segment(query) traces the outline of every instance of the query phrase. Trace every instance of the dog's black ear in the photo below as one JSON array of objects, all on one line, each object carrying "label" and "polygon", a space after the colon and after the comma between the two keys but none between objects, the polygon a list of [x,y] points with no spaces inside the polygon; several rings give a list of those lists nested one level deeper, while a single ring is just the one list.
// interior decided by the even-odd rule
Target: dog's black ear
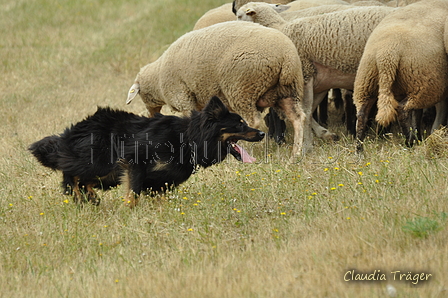
[{"label": "dog's black ear", "polygon": [[203,112],[207,114],[209,119],[220,119],[224,117],[229,113],[228,109],[218,97],[215,96],[211,98],[211,99],[203,110]]}]

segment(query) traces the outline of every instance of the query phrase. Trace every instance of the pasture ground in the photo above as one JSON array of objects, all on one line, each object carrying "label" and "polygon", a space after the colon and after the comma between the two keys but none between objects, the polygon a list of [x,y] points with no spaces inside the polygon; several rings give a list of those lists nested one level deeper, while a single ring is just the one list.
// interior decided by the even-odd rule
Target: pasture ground
[{"label": "pasture ground", "polygon": [[[290,148],[269,143],[245,144],[258,160],[257,164],[241,164],[230,158],[220,165],[201,171],[164,198],[143,198],[137,208],[129,211],[121,201],[124,190],[120,187],[108,192],[100,192],[102,205],[78,207],[59,188],[61,175],[41,166],[26,150],[29,144],[48,135],[62,132],[65,127],[94,112],[97,106],[112,106],[145,115],[144,104],[138,99],[125,107],[127,92],[140,67],[154,60],[178,37],[192,28],[195,22],[204,12],[225,2],[218,0],[115,0],[109,1],[3,0],[0,4],[0,97],[0,297],[388,297],[387,291],[396,291],[396,297],[448,297],[447,159],[445,154],[432,155],[427,142],[409,150],[397,134],[386,139],[370,138],[363,156],[355,155],[353,138],[344,136],[338,144],[326,144],[316,140],[315,152],[295,165],[288,162]],[[384,274],[385,281],[353,282],[351,272],[369,274],[378,280]],[[332,129],[346,136],[342,125],[333,117]],[[417,273],[431,274],[425,282]]]}]

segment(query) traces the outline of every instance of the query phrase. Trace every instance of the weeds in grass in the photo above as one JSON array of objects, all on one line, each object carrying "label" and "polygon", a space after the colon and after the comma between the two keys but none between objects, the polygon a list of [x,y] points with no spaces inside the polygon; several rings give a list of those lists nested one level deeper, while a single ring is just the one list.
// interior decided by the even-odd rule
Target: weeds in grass
[{"label": "weeds in grass", "polygon": [[424,217],[420,216],[410,220],[407,220],[405,225],[402,227],[403,231],[410,234],[415,237],[420,238],[426,238],[430,235],[435,233],[443,229],[443,225],[442,225],[445,221],[447,217],[447,213],[443,212],[436,216],[435,220],[429,217]]},{"label": "weeds in grass", "polygon": [[431,234],[433,234],[441,229],[439,222],[436,220],[431,219],[427,217],[418,217],[411,220],[408,220],[402,229],[406,232],[409,233],[414,236],[420,238],[425,238],[429,236]]}]

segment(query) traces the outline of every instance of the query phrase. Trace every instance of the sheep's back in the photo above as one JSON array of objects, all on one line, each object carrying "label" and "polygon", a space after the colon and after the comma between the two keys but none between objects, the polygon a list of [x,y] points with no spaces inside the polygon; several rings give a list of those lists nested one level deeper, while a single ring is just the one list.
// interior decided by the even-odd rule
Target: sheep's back
[{"label": "sheep's back", "polygon": [[208,100],[209,94],[216,94],[224,86],[233,86],[237,80],[241,84],[254,85],[254,82],[261,81],[268,85],[278,81],[283,68],[291,67],[301,76],[300,61],[293,43],[282,33],[274,29],[264,27],[258,24],[232,21],[218,24],[185,34],[170,46],[162,56],[159,72],[162,81],[171,81],[175,86],[184,85],[190,90],[194,90],[198,101],[204,102]]},{"label": "sheep's back", "polygon": [[198,19],[194,26],[193,30],[197,30],[203,28],[219,23],[227,21],[232,21],[236,19],[236,18],[232,11],[232,3],[227,3],[216,8],[212,9],[205,13],[202,17]]},{"label": "sheep's back", "polygon": [[312,61],[337,69],[345,73],[356,73],[366,42],[371,33],[375,28],[394,8],[386,7],[358,7],[327,14],[303,18],[295,20],[286,25],[282,31],[294,41],[302,59],[306,59]]}]

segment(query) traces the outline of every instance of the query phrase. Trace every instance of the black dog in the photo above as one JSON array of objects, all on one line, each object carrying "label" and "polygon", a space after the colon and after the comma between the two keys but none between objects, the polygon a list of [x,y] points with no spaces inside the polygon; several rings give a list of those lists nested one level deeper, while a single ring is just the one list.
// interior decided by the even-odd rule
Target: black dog
[{"label": "black dog", "polygon": [[131,206],[135,206],[138,195],[143,191],[162,192],[187,180],[198,167],[208,167],[224,160],[229,152],[237,159],[244,162],[253,162],[254,160],[242,147],[236,144],[239,139],[253,142],[263,140],[264,133],[248,126],[241,116],[230,112],[218,97],[213,97],[202,111],[193,111],[191,117],[166,116],[158,114],[151,118],[143,117],[123,111],[101,108],[93,115],[67,129],[60,135],[49,136],[31,145],[29,149],[43,166],[64,172],[62,185],[68,195],[74,192],[74,202],[90,201],[95,204],[99,204],[93,188],[107,189],[125,181],[128,186],[126,200]]}]

